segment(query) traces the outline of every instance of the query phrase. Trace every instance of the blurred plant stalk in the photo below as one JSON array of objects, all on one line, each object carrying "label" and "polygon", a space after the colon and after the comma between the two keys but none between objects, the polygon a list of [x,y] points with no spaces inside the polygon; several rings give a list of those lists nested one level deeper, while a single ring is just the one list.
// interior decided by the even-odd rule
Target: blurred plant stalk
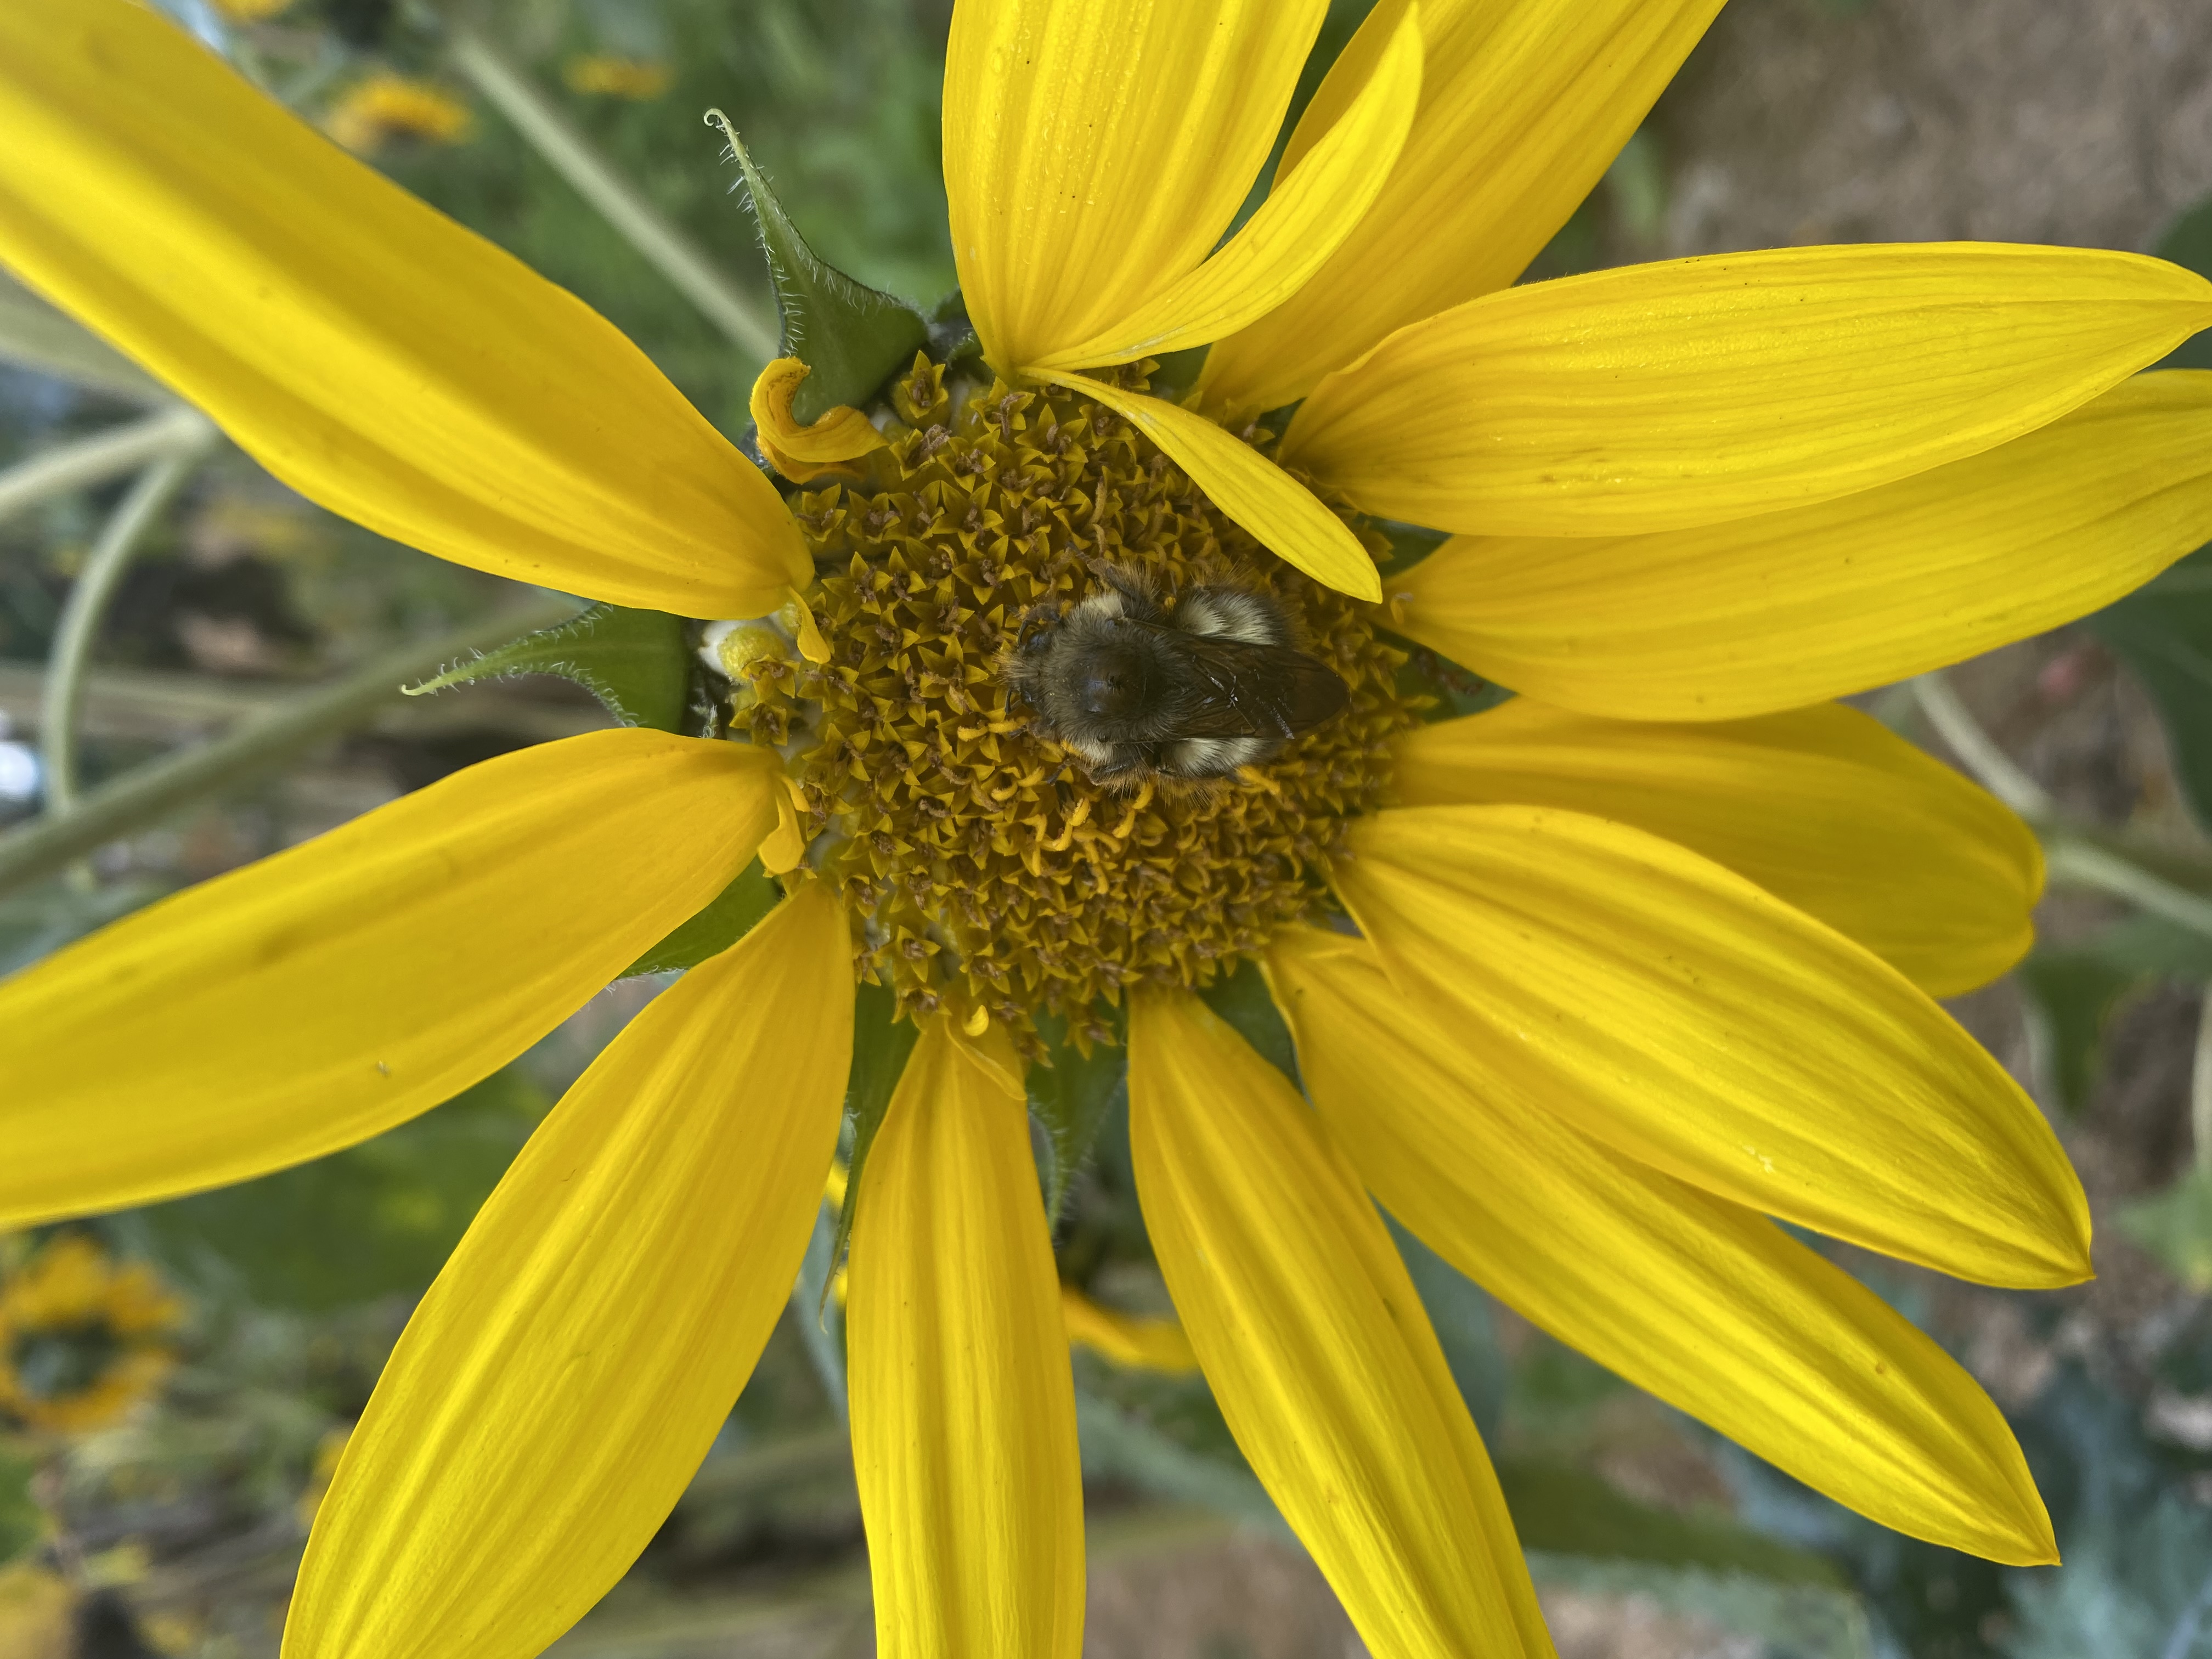
[{"label": "blurred plant stalk", "polygon": [[[212,444],[216,430],[205,416],[185,405],[173,404],[168,408],[32,456],[0,472],[0,520],[9,517],[53,496],[94,485],[175,458],[201,454]],[[0,343],[0,356],[14,356]]]},{"label": "blurred plant stalk", "polygon": [[461,27],[448,38],[449,61],[501,112],[540,156],[556,170],[592,207],[744,355],[757,368],[777,355],[781,329],[768,307],[735,285],[682,229],[657,210],[529,78],[478,33]]},{"label": "blurred plant stalk", "polygon": [[[203,420],[201,433],[143,471],[110,514],[70,589],[59,617],[47,667],[40,730],[40,750],[45,763],[44,800],[47,814],[64,816],[75,811],[78,799],[78,736],[83,706],[85,675],[101,620],[137,547],[215,441],[215,428]],[[71,880],[88,890],[96,880],[88,865],[81,862],[70,868]]]},{"label": "blurred plant stalk", "polygon": [[2050,884],[2105,893],[2209,939],[2212,936],[2212,860],[2142,844],[2133,838],[2073,821],[2062,813],[2050,795],[1996,744],[1952,688],[1941,670],[1916,678],[1911,685],[1919,709],[1972,776],[2028,823],[2043,845]]},{"label": "blurred plant stalk", "polygon": [[472,650],[483,650],[567,619],[579,609],[574,599],[548,594],[429,639],[392,647],[337,681],[242,725],[213,742],[155,761],[82,795],[67,812],[51,812],[0,836],[0,894],[20,888],[63,870],[108,843],[197,800],[221,793],[268,773],[314,743],[349,728],[372,715],[387,700],[398,700],[401,686]]}]

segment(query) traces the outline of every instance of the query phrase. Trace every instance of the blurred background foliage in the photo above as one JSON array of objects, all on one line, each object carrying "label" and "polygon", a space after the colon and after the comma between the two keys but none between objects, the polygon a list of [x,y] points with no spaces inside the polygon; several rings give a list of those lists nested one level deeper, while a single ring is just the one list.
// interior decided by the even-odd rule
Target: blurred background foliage
[{"label": "blurred background foliage", "polygon": [[[2212,557],[2210,548],[2099,617],[1956,671],[1949,704],[1904,687],[1865,700],[1885,720],[2001,786],[1975,742],[2015,757],[2057,839],[2094,831],[2153,879],[2130,901],[2075,883],[2044,907],[2045,942],[2008,983],[1957,1004],[1960,1017],[2032,1080],[2081,1164],[2100,1218],[2100,1282],[2057,1297],[1985,1291],[1827,1247],[1972,1366],[2009,1413],[2057,1522],[2065,1567],[2014,1572],[1890,1534],[1836,1508],[1534,1330],[1401,1234],[1410,1267],[1502,1480],[1568,1658],[2201,1659],[2212,1653],[2212,1064],[2203,1035],[2212,962]],[[538,1117],[666,975],[624,981],[514,1066],[419,1120],[340,1155],[230,1189],[21,1235],[0,1243],[0,1659],[272,1654],[306,1526],[404,1316]],[[711,267],[757,329],[774,317],[748,212],[702,111],[726,109],[817,252],[857,277],[927,305],[953,285],[936,145],[945,0],[496,0],[449,14],[413,0],[163,0],[179,19],[304,116],[610,316],[733,438],[759,358],[611,224],[459,46],[472,37]],[[88,787],[294,705],[400,643],[496,623],[514,589],[396,546],[314,509],[218,445],[134,550],[103,615],[76,750]],[[33,827],[54,766],[38,734],[58,631],[126,480],[13,497],[0,471],[0,973],[22,966],[149,899],[298,841],[476,759],[603,723],[590,697],[557,680],[503,681],[412,703],[374,701],[187,805],[128,828],[76,867],[30,878],[8,864],[7,824]],[[556,1650],[568,1656],[841,1655],[869,1651],[866,1569],[845,1433],[830,1202],[791,1310],[691,1490],[627,1582]],[[1199,1377],[1076,1353],[1093,1559],[1091,1654],[1252,1659],[1357,1654],[1357,1641],[1243,1462]],[[1789,73],[1848,81],[1853,65],[1922,52],[1903,0],[1736,0],[1718,31],[1530,276],[1784,239],[1874,234],[1849,188],[1779,209],[1745,178],[1833,134],[1795,131]],[[1048,1181],[1066,1188],[1057,1242],[1064,1274],[1097,1307],[1139,1319],[1170,1312],[1136,1211],[1122,1094],[1110,1067],[1058,1076],[1040,1118],[1084,1132],[1039,1148]],[[159,392],[15,289],[0,290],[0,469],[60,454],[161,407]],[[2149,152],[2161,171],[2135,238],[2061,216],[2028,234],[2151,247],[2212,274],[2212,32],[2187,5],[2167,32]],[[1861,125],[1911,155],[1972,141],[1938,60],[1930,92],[1866,103]],[[1217,987],[1213,1004],[1287,1068],[1288,1047],[1250,971]],[[1365,9],[1335,0],[1301,100]],[[1727,126],[1711,112],[1762,98],[1786,131]],[[1899,234],[1922,234],[1903,173],[1890,180]],[[864,1054],[854,1085],[863,1106],[887,1086]],[[2123,58],[2133,38],[2117,22],[2096,38]],[[2175,360],[2212,368],[2212,336]],[[2074,24],[2118,10],[2075,0]]]}]

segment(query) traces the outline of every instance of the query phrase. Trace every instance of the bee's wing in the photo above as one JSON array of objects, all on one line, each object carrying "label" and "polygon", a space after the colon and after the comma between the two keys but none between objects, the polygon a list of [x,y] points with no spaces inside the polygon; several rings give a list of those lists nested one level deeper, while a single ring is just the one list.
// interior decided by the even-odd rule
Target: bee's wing
[{"label": "bee's wing", "polygon": [[1164,629],[1172,657],[1188,677],[1176,690],[1171,717],[1173,735],[1178,738],[1251,738],[1276,742],[1290,739],[1322,723],[1346,706],[1349,692],[1343,680],[1322,661],[1287,647]]}]

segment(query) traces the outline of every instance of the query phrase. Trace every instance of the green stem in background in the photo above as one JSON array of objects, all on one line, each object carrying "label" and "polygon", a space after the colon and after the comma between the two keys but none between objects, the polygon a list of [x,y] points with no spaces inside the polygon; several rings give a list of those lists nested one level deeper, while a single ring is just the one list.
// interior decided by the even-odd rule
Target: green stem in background
[{"label": "green stem in background", "polygon": [[2203,884],[2193,870],[2180,878],[2152,866],[2160,864],[2171,869],[2200,861],[2130,844],[2125,838],[2071,821],[2059,811],[2051,796],[1995,744],[1938,670],[1916,678],[1911,685],[1919,708],[1973,777],[2029,823],[2043,844],[2051,884],[2096,891],[2128,901],[2147,912],[2205,937],[2212,938],[2212,900],[2191,888]]},{"label": "green stem in background", "polygon": [[172,395],[157,380],[68,316],[45,303],[0,273],[0,360],[137,401],[167,404]]},{"label": "green stem in background", "polygon": [[526,142],[757,367],[776,356],[781,331],[766,304],[738,289],[688,235],[653,206],[618,173],[578,128],[520,71],[479,35],[463,27],[450,35],[451,63],[513,124]]},{"label": "green stem in background", "polygon": [[0,520],[55,495],[107,481],[172,457],[201,453],[213,440],[216,428],[198,411],[180,404],[31,457],[0,472]]},{"label": "green stem in background", "polygon": [[[44,799],[48,813],[67,814],[77,802],[77,741],[84,701],[85,676],[101,620],[141,540],[189,476],[201,452],[212,442],[212,428],[198,452],[174,453],[144,471],[111,514],[71,586],[58,620],[48,661],[40,724],[40,748],[45,770]],[[82,884],[90,885],[90,870],[78,866]]]},{"label": "green stem in background", "polygon": [[2195,1165],[2201,1174],[2212,1174],[2212,986],[2203,991],[2191,1071],[2191,1115]]},{"label": "green stem in background", "polygon": [[2212,901],[2158,874],[2105,839],[2094,839],[2061,822],[2030,820],[2045,845],[2048,878],[2052,884],[2087,890],[2128,901],[2145,911],[2197,933],[2212,939]]},{"label": "green stem in background", "polygon": [[1911,688],[1921,711],[1977,780],[2021,817],[2033,821],[2051,818],[2056,805],[2047,793],[2004,753],[1983,728],[1939,670],[1921,675],[1911,682]]},{"label": "green stem in background", "polygon": [[153,823],[184,805],[258,779],[318,741],[345,730],[399,696],[399,687],[469,650],[488,648],[565,619],[579,609],[574,599],[549,595],[430,639],[391,647],[337,682],[311,692],[292,705],[248,722],[211,743],[150,763],[83,795],[66,814],[49,814],[0,836],[0,893],[14,890],[56,872],[121,836]]}]

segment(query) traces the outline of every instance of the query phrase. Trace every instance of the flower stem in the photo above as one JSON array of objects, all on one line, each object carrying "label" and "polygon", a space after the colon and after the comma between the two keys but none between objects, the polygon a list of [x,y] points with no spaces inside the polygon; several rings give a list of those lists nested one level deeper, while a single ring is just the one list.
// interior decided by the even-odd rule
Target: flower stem
[{"label": "flower stem", "polygon": [[2195,1166],[2201,1174],[2212,1174],[2212,987],[2208,987],[2203,994],[2191,1071],[2191,1116]]},{"label": "flower stem", "polygon": [[571,598],[547,595],[438,636],[389,648],[345,677],[285,708],[250,721],[212,742],[149,763],[84,794],[67,813],[50,813],[0,836],[0,894],[23,887],[194,800],[229,789],[263,775],[313,743],[350,726],[398,695],[400,685],[469,650],[488,647],[568,618],[578,608]]},{"label": "flower stem", "polygon": [[160,383],[118,351],[71,319],[47,305],[0,274],[0,360],[141,402],[167,403],[171,396]]},{"label": "flower stem", "polygon": [[2048,793],[2002,750],[1972,714],[1940,670],[1923,674],[1911,683],[1921,710],[1977,780],[2021,817],[2033,820],[2048,818],[2053,815],[2054,804]]},{"label": "flower stem", "polygon": [[455,67],[511,122],[534,149],[741,350],[760,365],[776,356],[781,331],[764,305],[739,290],[686,234],[648,203],[525,75],[476,32],[459,27],[450,37],[450,58]]},{"label": "flower stem", "polygon": [[52,495],[102,482],[173,456],[195,453],[211,441],[216,429],[205,417],[189,407],[177,405],[27,459],[0,472],[0,520]]},{"label": "flower stem", "polygon": [[2043,844],[2050,883],[2106,893],[2202,936],[2212,938],[2212,899],[2195,889],[2212,885],[2212,872],[2191,867],[2202,861],[2129,844],[2125,839],[2073,821],[2059,811],[2049,793],[2002,751],[1938,671],[1919,676],[1911,684],[1917,705],[1976,780],[2027,821]]},{"label": "flower stem", "polygon": [[[76,746],[84,701],[85,675],[102,617],[139,543],[188,477],[200,454],[213,442],[210,427],[195,449],[174,453],[144,471],[111,514],[70,589],[60,615],[48,661],[40,723],[40,749],[45,766],[45,800],[47,811],[64,815],[75,808],[78,795]],[[82,884],[90,885],[90,872],[82,869]]]}]

